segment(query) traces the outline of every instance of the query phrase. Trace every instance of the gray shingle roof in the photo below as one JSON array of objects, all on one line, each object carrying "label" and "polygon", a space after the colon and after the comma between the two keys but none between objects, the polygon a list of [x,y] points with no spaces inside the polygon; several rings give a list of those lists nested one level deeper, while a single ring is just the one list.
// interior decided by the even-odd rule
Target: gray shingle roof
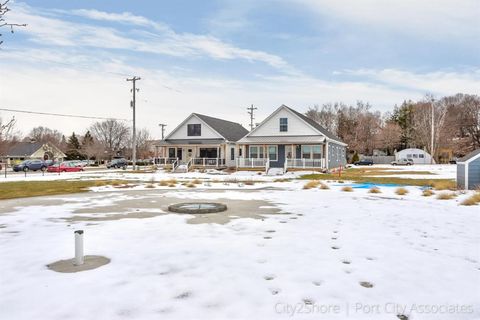
[{"label": "gray shingle roof", "polygon": [[43,143],[37,142],[19,142],[14,145],[8,150],[7,155],[12,156],[24,157],[25,155],[28,156],[32,155],[34,153],[43,146]]},{"label": "gray shingle roof", "polygon": [[458,162],[463,162],[467,161],[472,158],[480,154],[480,149],[478,149],[470,153],[458,160]]},{"label": "gray shingle roof", "polygon": [[283,105],[285,107],[298,116],[313,127],[319,131],[327,137],[336,141],[344,143],[340,138],[326,129],[321,125],[315,121],[309,118],[303,114],[287,106]]},{"label": "gray shingle roof", "polygon": [[228,141],[237,141],[243,137],[248,133],[248,130],[238,123],[233,122],[208,116],[196,113],[194,114],[220,134]]}]

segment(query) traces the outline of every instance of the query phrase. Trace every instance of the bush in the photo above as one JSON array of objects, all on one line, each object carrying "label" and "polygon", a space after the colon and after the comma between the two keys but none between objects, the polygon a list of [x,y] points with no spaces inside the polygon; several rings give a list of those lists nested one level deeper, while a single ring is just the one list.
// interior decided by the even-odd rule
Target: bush
[{"label": "bush", "polygon": [[372,187],[371,189],[370,187],[369,193],[377,194],[382,192],[381,191],[378,187],[377,187]]},{"label": "bush", "polygon": [[400,187],[401,188],[397,188],[395,191],[396,194],[399,195],[405,195],[409,193],[409,192],[406,188]]},{"label": "bush", "polygon": [[184,185],[187,187],[190,188],[195,188],[196,186],[194,183],[190,182]]},{"label": "bush", "polygon": [[480,204],[480,192],[478,192],[461,202],[461,205],[470,206],[478,204]]},{"label": "bush", "polygon": [[159,183],[159,186],[168,186],[170,184],[169,181],[165,180],[161,180]]},{"label": "bush", "polygon": [[243,183],[246,185],[247,185],[251,186],[255,184],[255,182],[251,180],[248,180]]},{"label": "bush", "polygon": [[424,191],[423,189],[422,196],[427,197],[431,196],[435,194],[432,189],[425,189]]},{"label": "bush", "polygon": [[360,160],[358,153],[355,152],[352,158],[352,163],[354,163]]},{"label": "bush", "polygon": [[198,179],[194,179],[194,180],[190,182],[193,184],[201,184],[202,182]]},{"label": "bush", "polygon": [[176,185],[177,184],[171,183],[167,186],[170,187],[175,187]]},{"label": "bush", "polygon": [[354,191],[352,187],[348,186],[343,186],[345,187],[342,187],[341,191],[348,192],[352,192]]},{"label": "bush", "polygon": [[443,193],[439,193],[436,198],[440,200],[450,200],[456,197],[457,195],[455,193],[451,192],[441,192]]},{"label": "bush", "polygon": [[320,185],[320,181],[316,180],[312,180],[308,182],[303,186],[303,189],[310,189],[318,187]]},{"label": "bush", "polygon": [[454,181],[434,181],[432,185],[435,190],[456,190],[456,185]]},{"label": "bush", "polygon": [[331,188],[326,184],[322,183],[321,183],[319,188],[323,190],[327,190]]},{"label": "bush", "polygon": [[156,187],[152,184],[148,184],[144,187],[147,188],[154,188]]}]

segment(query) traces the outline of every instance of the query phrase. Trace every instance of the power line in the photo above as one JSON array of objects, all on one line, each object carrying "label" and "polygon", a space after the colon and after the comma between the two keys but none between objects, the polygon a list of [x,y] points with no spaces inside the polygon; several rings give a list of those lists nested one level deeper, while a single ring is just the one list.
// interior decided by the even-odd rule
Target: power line
[{"label": "power line", "polygon": [[128,121],[130,120],[108,117],[87,116],[82,115],[62,114],[58,113],[54,113],[40,112],[24,110],[5,108],[0,108],[0,111],[4,111],[20,113],[33,114],[52,116],[68,117],[73,118],[93,119],[98,120],[111,120],[124,121]]}]

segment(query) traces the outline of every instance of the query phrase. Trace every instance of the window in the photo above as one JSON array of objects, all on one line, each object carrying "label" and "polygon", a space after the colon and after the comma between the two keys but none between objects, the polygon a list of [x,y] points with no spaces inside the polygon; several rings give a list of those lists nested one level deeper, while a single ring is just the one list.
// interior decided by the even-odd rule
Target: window
[{"label": "window", "polygon": [[201,136],[201,124],[188,124],[187,127],[187,135],[190,136]]},{"label": "window", "polygon": [[418,158],[418,154],[413,154],[413,158]]},{"label": "window", "polygon": [[238,152],[239,157],[242,157],[242,149],[244,148],[240,147],[238,151]]},{"label": "window", "polygon": [[288,118],[282,118],[278,119],[280,120],[280,132],[287,132],[288,130]]},{"label": "window", "polygon": [[419,154],[419,158],[424,158],[425,157],[424,154]]},{"label": "window", "polygon": [[235,160],[235,148],[232,147],[231,150],[230,157],[232,161]]},{"label": "window", "polygon": [[407,158],[410,159],[412,158],[412,154],[407,154]]},{"label": "window", "polygon": [[277,161],[278,159],[278,154],[277,156],[278,150],[276,145],[270,145],[272,146],[268,146],[268,153],[269,159],[273,161]]},{"label": "window", "polygon": [[312,151],[313,159],[321,159],[322,157],[322,149],[320,145],[316,145],[312,146]]},{"label": "window", "polygon": [[176,153],[175,152],[175,148],[169,148],[168,151],[168,157],[171,158],[175,158]]},{"label": "window", "polygon": [[264,158],[263,150],[263,146],[250,146],[250,158]]},{"label": "window", "polygon": [[312,148],[311,146],[305,145],[306,146],[302,146],[301,149],[302,150],[301,153],[303,159],[309,159],[311,158],[311,154]]}]

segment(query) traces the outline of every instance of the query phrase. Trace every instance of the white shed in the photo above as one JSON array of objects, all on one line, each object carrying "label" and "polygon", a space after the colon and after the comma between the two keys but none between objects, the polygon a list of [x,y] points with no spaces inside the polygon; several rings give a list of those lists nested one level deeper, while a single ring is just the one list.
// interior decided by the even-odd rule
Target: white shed
[{"label": "white shed", "polygon": [[[421,149],[413,148],[408,148],[395,153],[395,158],[396,160],[403,159],[411,159],[416,164],[431,164],[432,158],[430,154],[425,151]],[[433,163],[435,163],[435,160],[433,160]]]}]

